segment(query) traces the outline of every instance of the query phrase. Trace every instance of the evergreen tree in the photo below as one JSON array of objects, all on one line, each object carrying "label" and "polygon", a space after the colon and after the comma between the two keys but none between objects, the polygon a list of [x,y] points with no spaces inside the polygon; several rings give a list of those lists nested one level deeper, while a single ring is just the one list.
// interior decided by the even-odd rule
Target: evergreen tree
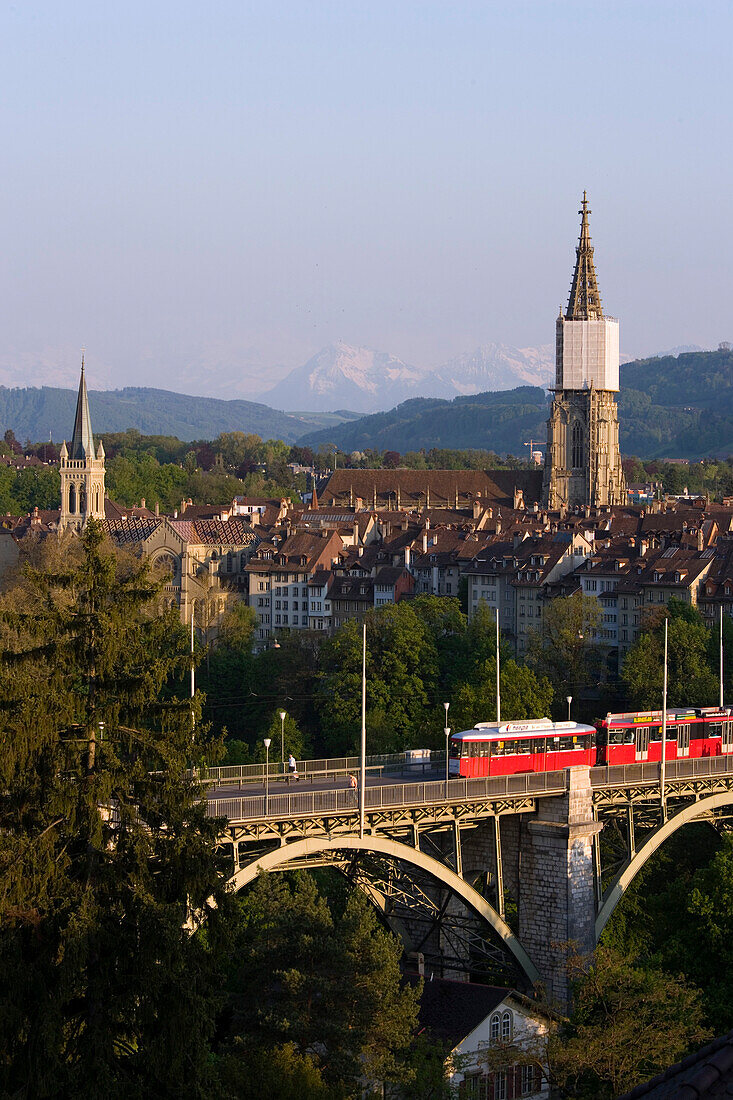
[{"label": "evergreen tree", "polygon": [[[236,1062],[247,1069],[260,1064],[262,1051],[283,1051],[283,1044],[291,1044],[295,1055],[294,1072],[302,1074],[315,1067],[328,1087],[343,1086],[348,1096],[355,1096],[361,1077],[376,1081],[399,1081],[410,1077],[409,1048],[416,1025],[420,988],[402,987],[399,963],[403,947],[393,936],[379,928],[372,908],[358,891],[349,892],[343,909],[338,889],[335,900],[321,896],[312,877],[298,873],[288,876],[263,874],[250,891],[239,899],[241,922],[233,954],[235,962],[230,975],[230,1024],[221,1054],[225,1079],[237,1080]],[[263,1097],[280,1096],[280,1092],[262,1092]]]},{"label": "evergreen tree", "polygon": [[[45,569],[28,567],[21,588],[2,599],[0,677],[0,1070],[7,1096],[198,1096],[206,1090],[209,1041],[218,1002],[212,947],[223,930],[228,905],[214,854],[218,823],[207,817],[201,789],[189,767],[201,765],[209,747],[199,717],[200,701],[186,698],[187,641],[174,613],[157,614],[158,587],[144,563],[119,558],[104,543],[101,526],[91,521],[79,542]],[[192,908],[201,910],[212,896],[218,907],[207,925],[207,941],[183,927]]]}]

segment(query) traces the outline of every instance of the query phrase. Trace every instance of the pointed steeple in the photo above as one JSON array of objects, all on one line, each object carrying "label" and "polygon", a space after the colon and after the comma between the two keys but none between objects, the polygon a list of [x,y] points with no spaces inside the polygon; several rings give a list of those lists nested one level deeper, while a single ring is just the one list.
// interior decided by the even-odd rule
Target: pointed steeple
[{"label": "pointed steeple", "polygon": [[69,459],[74,460],[84,460],[87,456],[94,458],[94,445],[84,368],[84,353],[82,353],[81,372],[73,434],[69,449]]},{"label": "pointed steeple", "polygon": [[570,321],[602,319],[603,313],[593,259],[593,251],[589,229],[589,213],[586,191],[583,195],[582,207],[579,212],[582,216],[579,243],[576,252],[577,259],[565,319]]}]

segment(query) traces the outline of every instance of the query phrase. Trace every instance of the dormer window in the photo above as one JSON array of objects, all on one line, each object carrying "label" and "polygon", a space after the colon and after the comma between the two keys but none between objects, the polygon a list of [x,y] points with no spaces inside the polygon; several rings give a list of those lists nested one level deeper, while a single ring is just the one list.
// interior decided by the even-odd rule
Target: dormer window
[{"label": "dormer window", "polygon": [[654,571],[653,578],[654,582],[658,582],[661,581],[661,575],[658,571]]}]

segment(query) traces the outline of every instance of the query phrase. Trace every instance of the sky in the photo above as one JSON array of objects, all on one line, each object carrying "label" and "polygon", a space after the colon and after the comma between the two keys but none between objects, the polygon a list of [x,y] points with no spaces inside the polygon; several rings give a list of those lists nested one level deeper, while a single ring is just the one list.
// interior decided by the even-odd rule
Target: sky
[{"label": "sky", "polygon": [[520,347],[552,344],[558,307],[568,300],[583,188],[588,190],[596,265],[605,310],[621,320],[621,351],[635,357],[690,343],[710,348],[733,336],[731,311],[733,6],[729,1],[395,0],[207,0],[128,0],[124,3],[19,0],[0,5],[0,198],[0,384],[75,384],[82,344],[92,388],[144,385],[230,397],[260,393],[325,345],[338,340],[383,350],[426,369],[494,340]]}]

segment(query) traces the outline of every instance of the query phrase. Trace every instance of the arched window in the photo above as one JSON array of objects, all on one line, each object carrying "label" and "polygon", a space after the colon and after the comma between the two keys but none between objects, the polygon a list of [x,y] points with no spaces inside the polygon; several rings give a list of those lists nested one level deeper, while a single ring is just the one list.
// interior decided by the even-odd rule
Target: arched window
[{"label": "arched window", "polygon": [[76,514],[76,489],[73,483],[69,486],[68,495],[68,509],[71,514]]},{"label": "arched window", "polygon": [[571,465],[573,469],[581,469],[584,465],[584,435],[582,425],[577,420],[573,423],[572,432],[572,458]]},{"label": "arched window", "polygon": [[79,491],[79,510],[81,514],[85,514],[87,501],[86,494],[86,489],[82,486]]},{"label": "arched window", "polygon": [[513,1022],[512,1013],[507,1010],[502,1014],[501,1025],[501,1034],[502,1040],[507,1040],[512,1038]]},{"label": "arched window", "polygon": [[492,1016],[490,1020],[489,1030],[490,1040],[498,1040],[500,1035],[500,1017],[498,1013]]}]

